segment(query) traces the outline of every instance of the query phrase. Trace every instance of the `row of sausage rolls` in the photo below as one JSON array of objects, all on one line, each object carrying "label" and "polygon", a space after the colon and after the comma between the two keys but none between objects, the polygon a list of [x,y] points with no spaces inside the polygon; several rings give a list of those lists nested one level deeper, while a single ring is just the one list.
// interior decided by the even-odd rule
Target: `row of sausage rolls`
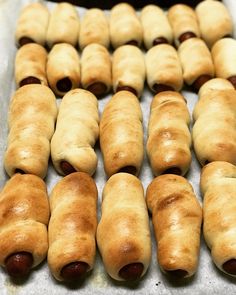
[{"label": "row of sausage rolls", "polygon": [[184,82],[190,86],[197,92],[203,84],[215,76],[219,77],[226,78],[236,87],[236,60],[229,58],[233,52],[236,46],[236,41],[230,38],[225,38],[215,43],[211,53],[204,42],[200,39],[195,37],[186,41],[180,45],[178,51],[170,45],[166,44],[157,45],[153,47],[144,56],[140,49],[135,46],[129,45],[125,45],[116,49],[111,59],[109,52],[104,46],[94,43],[86,46],[82,53],[81,58],[74,47],[65,43],[58,44],[53,47],[48,55],[46,51],[41,45],[35,44],[28,44],[19,49],[16,55],[15,64],[15,79],[18,87],[31,83],[38,84],[49,85],[56,95],[62,96],[72,89],[77,88],[81,86],[90,91],[98,97],[109,92],[112,87],[114,92],[122,90],[127,90],[140,97],[142,94],[146,77],[149,88],[155,93],[157,93],[168,90],[181,91]]},{"label": "row of sausage rolls", "polygon": [[31,4],[23,8],[18,21],[16,33],[16,40],[18,45],[21,46],[27,43],[35,42],[44,46],[46,44],[50,47],[58,43],[68,43],[75,47],[78,42],[82,50],[87,45],[93,43],[98,43],[108,48],[110,43],[115,48],[127,44],[132,44],[139,47],[144,39],[145,48],[149,49],[157,44],[166,43],[170,44],[174,41],[177,46],[189,38],[201,36],[210,49],[214,43],[221,38],[227,36],[232,35],[233,29],[233,23],[229,13],[223,3],[211,0],[201,2],[195,9],[183,4],[178,4],[171,7],[166,15],[162,9],[155,5],[149,5],[143,8],[139,19],[133,7],[127,3],[121,3],[114,6],[111,10],[109,20],[105,15],[102,10],[95,8],[86,11],[84,18],[80,21],[76,8],[72,5],[67,3],[60,3],[53,9],[50,16],[48,9],[43,5],[39,3]]},{"label": "row of sausage rolls", "polygon": [[[77,281],[82,278],[93,268],[96,254],[96,238],[106,270],[111,277],[117,280],[136,280],[143,276],[147,270],[151,259],[151,243],[148,214],[141,182],[134,176],[124,173],[119,173],[110,178],[103,190],[102,216],[97,229],[97,190],[95,182],[88,174],[81,172],[76,172],[65,177],[56,184],[51,193],[49,202],[45,183],[38,176],[27,174],[23,175],[17,174],[7,182],[0,195],[1,229],[0,254],[0,264],[5,267],[9,275],[13,277],[24,277],[28,275],[30,270],[42,262],[48,256],[49,267],[54,277],[60,281]],[[49,221],[49,211],[51,211],[51,216]]]}]

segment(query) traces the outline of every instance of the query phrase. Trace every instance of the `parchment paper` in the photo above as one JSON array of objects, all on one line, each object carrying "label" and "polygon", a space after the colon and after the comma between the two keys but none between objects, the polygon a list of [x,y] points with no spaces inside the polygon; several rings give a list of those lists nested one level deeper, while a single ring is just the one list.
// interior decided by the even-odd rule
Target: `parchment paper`
[{"label": "parchment paper", "polygon": [[[161,294],[165,295],[174,294],[236,294],[236,280],[224,274],[217,269],[212,262],[209,251],[202,238],[198,271],[194,277],[190,279],[176,282],[167,278],[160,270],[156,260],[156,243],[152,232],[152,260],[148,272],[139,283],[123,283],[114,281],[107,275],[98,252],[97,253],[94,269],[82,284],[67,286],[54,280],[48,268],[46,261],[32,271],[28,279],[24,281],[14,281],[10,279],[2,268],[0,268],[0,295],[48,294],[52,295],[83,294],[107,294],[111,295],[120,294]],[[9,100],[15,90],[14,75],[14,60],[16,49],[14,41],[14,35],[16,23],[21,8],[28,3],[35,2],[28,0],[0,0],[0,184],[1,189],[8,178],[4,170],[3,163],[3,157],[6,146],[6,142],[8,130],[7,123],[7,116]],[[94,177],[99,191],[98,215],[100,218],[100,210],[102,190],[106,181],[101,154],[98,147],[95,148],[99,159],[97,171]],[[200,167],[193,154],[193,158],[190,170],[187,176],[188,179],[193,186],[198,199],[202,203],[199,187]],[[150,104],[154,95],[146,88],[140,100],[144,121],[145,143],[146,144],[147,127],[149,116]],[[139,177],[140,177],[145,190],[153,178],[151,170],[146,157]],[[49,193],[61,177],[55,172],[50,162],[47,178],[45,180],[47,184]],[[182,92],[186,99],[191,114],[197,99],[197,95],[186,90]],[[236,30],[236,0],[224,0],[234,18],[235,32]],[[104,107],[113,94],[109,94],[108,96],[99,100],[99,110],[101,115]],[[84,8],[78,8],[79,15],[82,17],[85,10]],[[47,5],[50,9],[57,4],[45,1]]]}]

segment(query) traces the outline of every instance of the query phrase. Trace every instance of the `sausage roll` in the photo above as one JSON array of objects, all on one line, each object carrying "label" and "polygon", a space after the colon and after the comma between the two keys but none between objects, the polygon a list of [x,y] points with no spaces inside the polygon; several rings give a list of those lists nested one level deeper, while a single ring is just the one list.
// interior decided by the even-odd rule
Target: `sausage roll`
[{"label": "sausage roll", "polygon": [[99,125],[98,103],[96,97],[91,93],[85,90],[80,89],[76,89],[70,91],[64,96],[60,105],[57,121],[56,130],[51,141],[51,157],[55,168],[60,174],[65,175],[77,171],[81,171],[86,172],[91,175],[95,172],[97,165],[97,157],[93,148],[98,137],[99,133]]},{"label": "sausage roll", "polygon": [[163,43],[167,43],[172,44],[173,40],[173,32],[167,17],[163,10],[159,7],[155,5],[147,5],[142,9],[141,14],[141,21],[143,29],[143,33],[144,43],[147,50],[151,48],[153,46],[158,45]]},{"label": "sausage roll", "polygon": [[1,228],[0,235],[0,264],[5,267],[9,275],[13,277],[25,277],[30,271],[34,267],[38,265],[46,258],[48,247],[47,227],[49,218],[49,206],[46,185],[39,177],[28,174],[24,175],[16,174],[6,183],[0,195],[0,224]]},{"label": "sausage roll", "polygon": [[62,96],[72,89],[79,87],[81,78],[80,75],[80,60],[79,55],[75,48],[71,44],[61,43],[53,46],[48,56],[47,69],[47,76],[49,84],[54,93],[59,96]]},{"label": "sausage roll", "polygon": [[82,277],[93,268],[96,252],[96,246],[97,210],[97,188],[95,182],[88,174],[81,172],[75,172],[65,177],[57,183],[52,192],[50,198],[51,215],[48,229],[49,239],[48,263],[53,276],[60,281],[75,281]]},{"label": "sausage roll", "polygon": [[230,37],[233,33],[233,22],[229,13],[227,9],[223,3],[219,1],[208,0],[206,1],[202,1],[196,8],[196,12],[199,22],[200,29],[202,37],[208,46],[210,49],[216,41],[224,37]]},{"label": "sausage roll", "polygon": [[133,7],[127,3],[120,3],[116,5],[111,9],[110,20],[110,37],[111,43],[114,49],[122,45],[128,44],[137,46],[141,45],[143,37],[143,33],[142,26],[139,20]]},{"label": "sausage roll", "polygon": [[50,151],[50,141],[53,134],[57,113],[56,99],[52,91],[47,86],[37,85],[25,85],[17,90],[11,99],[8,116],[9,134],[8,136],[7,147],[4,158],[4,164],[6,171],[10,177],[16,172],[33,174],[43,178],[46,176]]},{"label": "sausage roll", "polygon": [[168,18],[173,30],[174,37],[175,41],[175,44],[178,46],[185,41],[191,38],[196,37],[200,37],[200,31],[197,16],[193,8],[190,7],[184,4],[177,4],[173,6],[168,10]]},{"label": "sausage roll", "polygon": [[15,79],[17,87],[23,86],[27,84],[37,84],[48,85],[47,82],[46,66],[47,60],[47,52],[44,47],[38,44],[30,43],[22,47],[17,51],[15,61]]},{"label": "sausage roll", "polygon": [[105,171],[108,177],[118,172],[128,172],[135,175],[138,175],[142,164],[144,154],[143,141],[142,111],[136,96],[130,92],[126,91],[120,91],[114,95],[105,107],[100,123],[100,145],[103,156]]},{"label": "sausage roll", "polygon": [[146,61],[147,81],[149,88],[156,93],[163,91],[170,90],[180,91],[183,85],[183,75],[180,61],[177,53],[174,47],[170,45],[166,44],[162,44],[157,46],[152,47],[146,54]]},{"label": "sausage roll", "polygon": [[202,210],[200,205],[189,182],[183,177],[175,175],[169,174],[156,177],[147,188],[147,205],[152,214],[152,219],[157,245],[157,257],[161,270],[165,273],[178,278],[189,277],[193,275],[196,271],[198,263],[198,259],[200,247],[200,238],[202,218]]},{"label": "sausage roll", "polygon": [[188,170],[191,163],[191,135],[189,130],[190,116],[185,99],[182,95],[177,92],[167,91],[169,92],[163,92],[156,95],[153,100],[151,106],[150,118],[148,128],[147,152],[154,175],[158,175],[162,174],[171,173],[180,175],[184,175]]},{"label": "sausage roll", "polygon": [[140,97],[143,91],[144,84],[145,80],[146,71],[145,67],[145,63],[143,54],[141,50],[135,46],[129,45],[123,45],[116,49],[113,55],[112,64],[113,91],[116,92],[123,90],[127,90],[130,91],[139,97]]},{"label": "sausage roll", "polygon": [[211,255],[214,262],[220,270],[232,276],[236,276],[236,237],[235,233],[236,229],[236,217],[235,213],[236,209],[236,167],[229,163],[221,161],[217,161],[209,164],[203,168],[201,176],[201,190],[204,198],[203,207],[203,221],[204,219],[203,231],[205,240],[208,246],[211,250]]},{"label": "sausage roll", "polygon": [[194,108],[193,117],[195,121],[193,128],[193,144],[196,155],[199,161],[203,166],[212,161],[226,161],[236,165],[236,132],[235,128],[236,124],[236,91],[229,81],[221,79],[215,79],[216,81],[213,80],[208,82],[204,85],[204,89],[200,89],[200,97]]},{"label": "sausage roll", "polygon": [[184,80],[186,84],[193,87],[195,91],[198,91],[203,84],[207,81],[214,77],[214,67],[212,59],[211,54],[204,41],[198,38],[192,38],[187,40],[181,44],[178,50],[179,56],[182,66],[183,70],[183,74]]},{"label": "sausage roll", "polygon": [[216,77],[224,78],[229,80],[234,86],[235,90],[236,88],[236,54],[235,56],[236,48],[236,40],[231,38],[223,38],[216,42],[212,48],[212,56],[215,68]]},{"label": "sausage roll", "polygon": [[63,2],[65,3],[60,3],[56,5],[51,14],[49,21],[47,33],[47,44],[50,49],[54,45],[58,43],[67,43],[73,45],[71,46],[76,46],[78,41],[80,23],[78,14],[76,9],[73,5]]},{"label": "sausage roll", "polygon": [[82,51],[88,44],[95,43],[105,46],[107,48],[109,47],[110,43],[109,29],[109,25],[108,20],[104,12],[100,9],[96,8],[92,8],[92,9],[87,10],[81,22],[80,32],[79,37],[79,44]]},{"label": "sausage roll", "polygon": [[97,243],[106,270],[111,277],[119,281],[140,279],[145,273],[149,265],[151,257],[151,243],[148,214],[145,202],[143,188],[139,179],[132,175],[125,173],[118,173],[111,177],[106,184],[103,191],[102,212],[101,219],[98,225],[97,232]]},{"label": "sausage roll", "polygon": [[15,36],[16,42],[19,47],[24,45],[28,43],[37,43],[44,46],[46,42],[46,35],[48,26],[49,16],[49,12],[46,6],[40,3],[31,3],[24,7],[20,13],[19,18],[17,22]]},{"label": "sausage roll", "polygon": [[81,79],[82,87],[93,93],[94,95],[99,96],[103,95],[109,91],[111,87],[112,83],[111,68],[111,61],[109,53],[107,49],[103,45],[93,43],[85,47],[82,53],[81,62]]}]

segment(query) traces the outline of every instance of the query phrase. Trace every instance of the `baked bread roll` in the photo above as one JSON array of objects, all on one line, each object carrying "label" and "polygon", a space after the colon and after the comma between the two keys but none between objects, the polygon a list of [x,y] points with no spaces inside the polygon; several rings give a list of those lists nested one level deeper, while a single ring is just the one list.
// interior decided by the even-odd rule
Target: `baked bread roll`
[{"label": "baked bread roll", "polygon": [[81,83],[83,88],[93,93],[94,95],[99,96],[103,95],[109,91],[111,87],[112,83],[111,70],[111,61],[109,53],[107,49],[103,45],[93,43],[85,47],[82,53],[81,62]]},{"label": "baked bread roll", "polygon": [[183,4],[176,4],[171,7],[168,11],[168,19],[171,25],[173,31],[175,43],[178,46],[185,41],[191,38],[196,37],[200,37],[200,31],[197,16],[194,10],[194,9],[187,5]]},{"label": "baked bread roll", "polygon": [[66,43],[61,43],[53,46],[48,56],[47,69],[47,76],[49,84],[54,93],[59,96],[62,96],[72,89],[79,87],[81,78],[80,73],[80,60],[79,55],[75,48],[71,45]]},{"label": "baked bread roll", "polygon": [[223,38],[216,42],[212,48],[212,56],[215,68],[216,77],[224,78],[229,80],[234,86],[235,89],[236,87],[236,58],[235,54],[236,50],[236,40],[231,38]]},{"label": "baked bread roll", "polygon": [[52,91],[48,87],[41,85],[25,85],[17,90],[12,97],[10,103],[8,118],[9,133],[8,135],[6,151],[4,157],[4,165],[7,173],[10,177],[17,172],[36,175],[42,178],[46,176],[50,151],[50,141],[53,134],[57,113],[56,99]]},{"label": "baked bread roll", "polygon": [[122,90],[127,90],[131,92],[140,97],[143,91],[144,84],[145,80],[146,71],[145,67],[145,63],[143,54],[141,50],[135,46],[129,45],[124,45],[117,48],[114,52],[112,62],[112,67],[113,89],[115,93]]},{"label": "baked bread roll", "polygon": [[79,37],[79,45],[82,51],[88,44],[95,43],[102,45],[107,48],[109,47],[110,43],[109,29],[109,25],[108,20],[103,10],[97,8],[93,8],[88,10],[87,10],[81,22]]},{"label": "baked bread roll", "polygon": [[199,25],[202,37],[208,46],[210,49],[216,41],[224,37],[232,36],[233,32],[233,22],[229,13],[226,7],[222,2],[213,0],[203,1],[197,5],[196,9],[196,13],[199,21]]},{"label": "baked bread roll", "polygon": [[112,278],[119,281],[140,279],[146,272],[150,262],[151,256],[151,241],[147,208],[145,203],[143,187],[139,179],[132,175],[125,173],[118,173],[111,177],[106,184],[103,191],[102,212],[101,219],[98,225],[97,232],[97,243],[106,270]]},{"label": "baked bread roll", "polygon": [[145,62],[146,60],[147,82],[149,87],[153,92],[158,93],[162,91],[173,90],[180,91],[183,85],[183,75],[181,66],[179,58],[175,48],[170,45],[166,44],[161,44],[153,47],[147,52]]},{"label": "baked bread roll", "polygon": [[165,273],[180,278],[190,277],[195,273],[197,269],[200,246],[200,238],[202,218],[202,210],[200,205],[189,182],[185,178],[175,175],[169,174],[156,177],[147,188],[147,205],[152,214],[152,219],[157,245],[157,257],[161,270]]},{"label": "baked bread roll", "polygon": [[49,21],[47,33],[47,44],[49,48],[52,48],[54,44],[61,43],[67,43],[73,45],[71,46],[76,46],[78,41],[80,23],[78,14],[76,10],[75,6],[68,3],[63,2],[56,5],[52,11]]},{"label": "baked bread roll", "polygon": [[190,167],[191,161],[191,135],[189,130],[190,116],[185,99],[182,95],[176,92],[168,91],[157,94],[152,101],[148,129],[147,153],[152,169],[154,175],[170,173],[181,175],[185,175]]},{"label": "baked bread roll", "polygon": [[143,37],[145,46],[147,50],[151,48],[153,46],[158,45],[163,43],[167,43],[172,44],[173,40],[173,32],[167,17],[163,10],[159,6],[155,5],[147,5],[142,9],[140,17],[143,29]]},{"label": "baked bread roll", "polygon": [[46,6],[40,3],[30,3],[21,10],[17,23],[16,27],[15,38],[17,46],[22,46],[28,43],[37,43],[44,46],[46,42],[46,35],[48,26],[49,16],[49,12]]},{"label": "baked bread roll", "polygon": [[93,148],[99,135],[99,125],[98,103],[96,97],[91,93],[85,90],[80,89],[76,89],[70,91],[64,96],[60,105],[57,121],[56,129],[51,141],[51,157],[55,168],[59,174],[64,175],[77,171],[86,172],[91,175],[95,172],[97,165],[97,157]]},{"label": "baked bread roll", "polygon": [[204,95],[209,91],[214,90],[219,90],[234,89],[233,85],[228,80],[221,78],[215,78],[208,81],[199,89],[198,96],[200,97]]},{"label": "baked bread roll", "polygon": [[49,267],[54,277],[60,281],[75,281],[84,276],[86,272],[90,271],[93,267],[96,253],[96,243],[95,239],[97,224],[97,190],[95,182],[87,173],[77,172],[67,176],[58,182],[53,189],[50,198],[51,216],[48,229],[49,239],[48,261]]},{"label": "baked bread roll", "polygon": [[235,276],[236,274],[236,237],[234,233],[236,229],[236,218],[235,214],[236,206],[236,166],[226,162],[217,161],[209,164],[203,168],[201,176],[201,190],[204,198],[203,207],[204,222],[203,227],[204,238],[208,246],[211,250],[211,255],[214,262],[219,269],[227,274]]},{"label": "baked bread roll", "polygon": [[15,79],[17,87],[23,86],[27,84],[37,84],[48,85],[47,80],[46,68],[47,58],[47,52],[44,47],[38,44],[29,43],[19,49],[16,54],[15,61]]},{"label": "baked bread roll", "polygon": [[183,70],[183,74],[184,80],[186,84],[193,87],[195,91],[198,91],[203,84],[207,81],[214,77],[214,67],[212,59],[211,54],[204,41],[198,38],[192,38],[187,40],[180,45],[178,51]]},{"label": "baked bread roll", "polygon": [[0,224],[1,228],[0,235],[0,264],[5,267],[9,275],[13,277],[25,277],[30,271],[30,270],[38,265],[46,258],[48,247],[47,227],[49,218],[49,206],[46,185],[39,177],[30,174],[24,175],[16,174],[6,183],[0,195]]},{"label": "baked bread roll", "polygon": [[140,46],[142,42],[143,37],[143,33],[142,26],[139,20],[133,7],[127,3],[119,3],[111,9],[109,25],[110,25],[110,37],[111,43],[114,49],[120,46],[127,44],[138,46]]},{"label": "baked bread roll", "polygon": [[138,176],[142,163],[144,154],[143,139],[142,112],[137,97],[129,91],[120,91],[114,95],[105,107],[100,122],[100,147],[103,155],[104,167],[106,173],[108,177],[118,172],[127,172]]},{"label": "baked bread roll", "polygon": [[[195,106],[193,113],[193,117],[195,121],[192,132],[194,149],[197,157],[202,166],[210,162],[215,161],[226,161],[236,165],[236,131],[235,129],[236,119],[235,115],[236,111],[236,92],[230,82],[222,79],[213,82],[210,81],[203,86],[205,86],[203,90],[201,88],[201,94],[198,101]],[[209,82],[209,88],[207,87]]]}]

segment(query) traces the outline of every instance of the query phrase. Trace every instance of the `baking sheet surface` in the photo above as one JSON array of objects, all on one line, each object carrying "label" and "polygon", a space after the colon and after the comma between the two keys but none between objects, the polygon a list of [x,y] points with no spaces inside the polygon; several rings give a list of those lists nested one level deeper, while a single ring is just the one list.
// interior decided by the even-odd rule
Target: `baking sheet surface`
[{"label": "baking sheet surface", "polygon": [[[96,263],[92,272],[82,284],[73,286],[67,286],[54,280],[45,261],[32,272],[28,279],[24,281],[14,281],[10,279],[2,268],[0,268],[0,295],[48,294],[52,295],[81,294],[107,294],[111,295],[120,294],[161,294],[165,295],[174,294],[228,294],[236,294],[236,280],[221,273],[214,265],[211,260],[210,253],[202,238],[198,271],[194,277],[187,280],[176,282],[169,279],[161,273],[156,261],[156,243],[152,233],[152,260],[148,272],[139,283],[123,283],[112,280],[106,273],[101,261],[98,251],[97,250]],[[0,0],[0,164],[0,187],[2,187],[8,178],[3,167],[3,157],[6,146],[7,132],[7,116],[9,100],[15,89],[14,76],[14,60],[16,49],[14,41],[14,32],[20,9],[25,5],[36,1],[24,0]],[[100,210],[102,190],[106,181],[101,154],[97,146],[96,151],[99,159],[97,171],[94,177],[99,191],[98,215],[100,218]],[[193,154],[193,159],[190,171],[187,175],[188,179],[193,186],[196,194],[200,202],[202,202],[199,188],[200,168]],[[143,113],[144,121],[145,143],[146,144],[147,127],[149,115],[150,105],[153,94],[146,88],[140,100]],[[145,158],[140,177],[145,190],[153,178],[151,170],[146,157]],[[55,172],[50,162],[46,181],[49,193],[61,177]],[[187,91],[182,91],[187,101],[188,106],[191,113],[197,100],[197,95]],[[224,0],[234,18],[235,32],[236,32],[236,0]],[[99,110],[101,114],[105,105],[111,97],[111,93],[107,96],[99,100]],[[50,10],[57,4],[44,1]],[[85,11],[85,8],[78,8],[79,15],[82,17]]]}]

